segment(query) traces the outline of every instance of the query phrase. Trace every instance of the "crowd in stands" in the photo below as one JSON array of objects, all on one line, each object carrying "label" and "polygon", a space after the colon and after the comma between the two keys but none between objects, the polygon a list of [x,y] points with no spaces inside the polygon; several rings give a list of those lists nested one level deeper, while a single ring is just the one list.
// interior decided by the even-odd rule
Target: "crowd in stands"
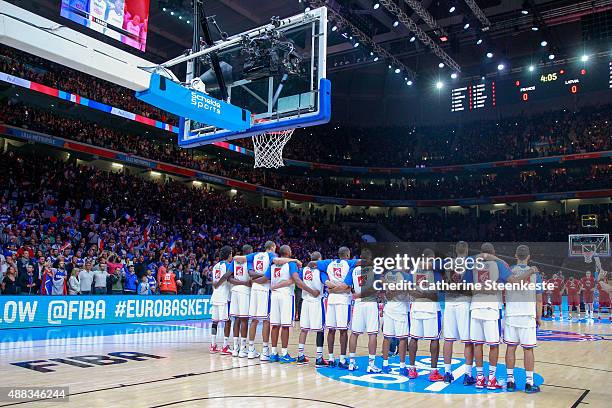
[{"label": "crowd in stands", "polygon": [[153,119],[176,125],[178,122],[175,116],[143,102],[135,98],[133,91],[55,63],[33,55],[0,44],[0,71],[15,76],[79,95],[95,101],[116,107]]},{"label": "crowd in stands", "polygon": [[298,175],[252,168],[252,164],[245,161],[213,159],[196,153],[192,150],[180,149],[172,138],[163,142],[103,126],[84,118],[60,116],[57,112],[9,102],[3,106],[0,116],[0,122],[35,130],[156,160],[175,164],[255,184],[291,192],[349,198],[380,198],[397,200],[406,199],[443,199],[466,198],[513,194],[591,190],[609,188],[612,170],[609,166],[583,166],[578,169],[540,169],[533,171],[486,174],[469,174],[414,178],[395,176],[378,176],[376,181],[358,176],[338,178],[312,174]]},{"label": "crowd in stands", "polygon": [[4,294],[25,293],[60,294],[67,293],[133,293],[139,288],[133,284],[147,279],[154,292],[164,293],[165,277],[174,282],[169,293],[210,293],[210,270],[216,259],[218,248],[227,244],[237,249],[248,242],[258,251],[267,239],[291,245],[295,256],[306,260],[309,251],[318,250],[328,257],[334,256],[338,246],[347,245],[356,249],[361,239],[359,231],[323,222],[320,214],[315,212],[307,214],[253,206],[248,204],[238,195],[233,196],[176,182],[162,184],[124,173],[105,172],[94,167],[78,166],[75,160],[65,162],[37,154],[9,151],[0,155],[0,278]]},{"label": "crowd in stands", "polygon": [[562,110],[497,120],[475,121],[449,126],[364,128],[330,125],[297,130],[284,151],[284,156],[292,159],[340,165],[379,167],[410,167],[475,163],[598,151],[612,149],[612,110],[608,103],[598,107],[590,106],[576,111]]}]

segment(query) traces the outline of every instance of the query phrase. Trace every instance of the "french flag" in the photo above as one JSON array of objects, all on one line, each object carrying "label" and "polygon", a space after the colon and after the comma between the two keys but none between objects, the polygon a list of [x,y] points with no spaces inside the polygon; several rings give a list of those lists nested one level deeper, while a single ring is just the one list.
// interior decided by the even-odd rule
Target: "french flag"
[{"label": "french flag", "polygon": [[99,251],[103,251],[104,249],[104,240],[100,237],[99,236],[97,243],[98,249]]},{"label": "french flag", "polygon": [[151,231],[153,224],[153,219],[151,219],[147,225],[144,228],[142,232],[144,241],[149,241],[149,239]]},{"label": "french flag", "polygon": [[134,219],[126,212],[125,214],[124,212],[123,218],[129,223],[131,223]]}]

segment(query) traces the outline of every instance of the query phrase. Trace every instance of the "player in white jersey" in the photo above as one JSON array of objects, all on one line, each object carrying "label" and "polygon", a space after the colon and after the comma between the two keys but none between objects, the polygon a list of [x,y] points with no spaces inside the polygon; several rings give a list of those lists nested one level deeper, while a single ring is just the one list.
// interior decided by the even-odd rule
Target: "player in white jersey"
[{"label": "player in white jersey", "polygon": [[[496,367],[499,355],[499,346],[501,335],[501,309],[502,305],[501,292],[493,289],[487,290],[484,286],[488,283],[496,282],[505,283],[511,274],[508,265],[495,257],[495,251],[492,243],[483,243],[481,247],[482,254],[476,257],[484,260],[481,265],[476,265],[473,270],[473,282],[483,285],[483,290],[474,291],[471,304],[470,337],[473,344],[477,375],[476,380],[476,388],[483,389],[486,385],[487,389],[499,389],[496,378]],[[483,371],[484,357],[484,343],[489,344],[489,370],[488,381],[484,375]]]},{"label": "player in white jersey", "polygon": [[[295,289],[294,273],[298,273],[298,267],[296,262],[288,262],[281,265],[274,263],[268,270],[265,276],[270,282],[271,291],[270,308],[270,318],[272,351],[270,355],[270,362],[292,363],[297,360],[288,354],[289,328],[293,326],[294,310],[295,301],[294,297]],[[291,255],[291,248],[287,245],[282,245],[279,249],[280,256],[288,259]],[[281,354],[279,355],[277,351],[279,332],[281,337]]]},{"label": "player in white jersey", "polygon": [[[454,379],[452,372],[453,345],[455,341],[461,341],[464,345],[465,368],[463,385],[472,385],[476,383],[472,374],[473,356],[474,348],[471,342],[469,329],[470,315],[471,291],[464,288],[445,292],[445,306],[443,318],[444,342],[444,347],[443,351],[445,371],[444,378],[444,383],[452,383]],[[445,281],[450,284],[466,284],[472,282],[472,270],[474,259],[468,256],[468,243],[460,240],[455,246],[455,263],[454,268],[445,271]]]},{"label": "player in white jersey", "polygon": [[335,330],[340,330],[340,360],[337,367],[344,369],[348,369],[348,365],[346,361],[346,355],[348,339],[348,326],[350,322],[351,310],[350,306],[352,298],[348,284],[347,285],[352,268],[359,265],[360,260],[350,260],[350,251],[348,247],[340,247],[338,253],[339,259],[311,262],[309,266],[314,267],[327,274],[328,279],[325,283],[328,288],[329,294],[327,303],[326,318],[326,323],[328,330],[328,349],[329,357],[328,366],[335,367],[336,363],[334,359]]},{"label": "player in white jersey", "polygon": [[224,246],[220,249],[219,256],[220,261],[213,267],[212,271],[213,293],[211,297],[211,310],[212,318],[211,341],[210,352],[215,353],[219,351],[216,343],[217,327],[219,322],[224,322],[224,333],[223,346],[221,350],[221,355],[231,355],[228,344],[230,332],[229,316],[230,298],[230,292],[231,286],[227,279],[233,273],[232,254],[232,248],[229,246]]},{"label": "player in white jersey", "polygon": [[[269,361],[269,356],[268,345],[270,333],[269,316],[270,284],[264,276],[270,267],[272,261],[276,256],[276,244],[271,241],[267,241],[264,247],[266,252],[253,253],[235,257],[233,261],[242,263],[246,262],[252,264],[252,268],[249,272],[252,281],[249,308],[249,316],[251,319],[251,324],[249,330],[249,341],[248,358],[251,359],[259,357],[263,361]],[[263,346],[261,356],[255,350],[254,341],[259,321],[263,322],[262,332]]]},{"label": "player in white jersey", "polygon": [[[522,346],[524,353],[524,364],[526,372],[526,380],[525,393],[536,393],[540,391],[540,387],[534,384],[534,369],[535,359],[533,349],[536,345],[536,330],[540,323],[542,308],[542,288],[535,287],[535,290],[506,290],[505,303],[506,303],[505,314],[504,340],[507,345],[505,360],[507,369],[507,391],[514,391],[516,387],[513,375],[513,370],[515,365],[516,349],[518,345]],[[512,277],[507,280],[511,282],[522,282],[542,285],[542,279],[536,268],[528,265],[530,258],[529,246],[519,245],[516,251],[517,264],[511,268]]]},{"label": "player in white jersey", "polygon": [[[245,358],[248,356],[246,344],[247,340],[250,301],[251,283],[249,272],[252,268],[252,263],[246,262],[239,262],[234,259],[233,268],[233,273],[228,280],[233,285],[231,290],[230,317],[233,318],[233,338],[234,346],[232,355],[235,357]],[[242,254],[246,256],[253,252],[253,247],[247,244],[242,247]]]},{"label": "player in white jersey", "polygon": [[379,314],[377,298],[378,293],[374,288],[374,281],[381,277],[374,274],[372,267],[372,252],[368,249],[362,249],[361,253],[362,265],[355,267],[350,275],[350,280],[349,285],[352,286],[353,294],[353,315],[351,319],[351,336],[349,340],[349,351],[350,357],[348,371],[355,371],[358,369],[355,360],[357,341],[360,334],[367,333],[368,339],[369,362],[366,371],[369,373],[378,373],[382,370],[375,366],[375,360],[377,344],[377,337],[379,330]]},{"label": "player in white jersey", "polygon": [[[299,272],[299,279],[294,278],[297,285],[302,281],[302,302],[300,316],[300,326],[301,330],[299,339],[297,364],[304,364],[309,361],[305,356],[304,351],[307,335],[309,331],[315,331],[317,335],[322,334],[325,327],[325,309],[323,293],[324,291],[324,282],[328,280],[326,273],[314,268],[307,266]],[[317,343],[316,356],[316,366],[325,366],[326,364],[323,359],[323,341]],[[321,259],[321,254],[315,251],[310,255],[311,261],[315,262]]]},{"label": "player in white jersey", "polygon": [[[406,361],[407,339],[409,335],[409,327],[410,325],[408,312],[409,312],[410,299],[407,291],[388,288],[385,291],[386,302],[383,312],[383,348],[382,352],[383,356],[383,360],[382,373],[390,373],[391,369],[388,361],[390,345],[390,341],[394,338],[399,340],[398,351],[400,358],[400,366],[399,375],[405,376],[409,375],[406,366]],[[402,284],[408,278],[404,272],[395,270],[397,271],[387,271],[384,276],[384,282],[387,284]]]},{"label": "player in white jersey", "polygon": [[418,375],[416,368],[416,356],[418,348],[418,340],[430,340],[431,368],[428,380],[434,382],[444,380],[437,368],[439,353],[439,339],[441,331],[441,311],[437,290],[428,287],[442,280],[440,272],[433,268],[442,266],[434,264],[435,252],[430,249],[424,249],[423,254],[424,259],[421,266],[416,268],[411,277],[416,289],[411,293],[413,297],[410,307],[410,341],[408,346],[410,361],[408,377],[414,380]]}]

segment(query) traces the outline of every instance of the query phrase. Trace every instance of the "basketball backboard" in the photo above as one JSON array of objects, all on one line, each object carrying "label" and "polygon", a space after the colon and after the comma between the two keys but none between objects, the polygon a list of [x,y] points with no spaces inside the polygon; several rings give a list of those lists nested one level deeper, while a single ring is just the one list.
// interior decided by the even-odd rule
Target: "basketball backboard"
[{"label": "basketball backboard", "polygon": [[[193,147],[215,142],[247,137],[264,132],[311,126],[329,122],[331,109],[331,84],[326,78],[327,9],[322,7],[292,17],[272,20],[268,25],[229,37],[204,50],[201,57],[205,63],[210,51],[217,54],[226,84],[229,103],[250,113],[249,126],[246,130],[231,130],[219,128],[184,118],[180,121],[179,145],[183,147]],[[212,69],[200,75],[208,95],[219,100],[224,100]],[[193,81],[193,62],[187,65],[186,82]]]},{"label": "basketball backboard", "polygon": [[568,240],[569,248],[569,257],[584,257],[588,263],[594,257],[610,257],[610,249],[609,234],[570,234]]}]

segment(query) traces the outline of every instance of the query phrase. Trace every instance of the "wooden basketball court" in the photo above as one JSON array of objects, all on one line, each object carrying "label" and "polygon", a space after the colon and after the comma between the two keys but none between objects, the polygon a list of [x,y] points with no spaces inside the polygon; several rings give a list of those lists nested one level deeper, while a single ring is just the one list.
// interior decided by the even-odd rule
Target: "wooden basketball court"
[{"label": "wooden basketball court", "polygon": [[[2,401],[0,406],[89,407],[108,407],[130,405],[134,407],[188,406],[213,407],[330,407],[417,406],[421,404],[449,407],[586,407],[609,407],[612,397],[609,379],[612,367],[612,324],[545,322],[543,334],[552,341],[540,341],[536,353],[536,372],[544,378],[541,394],[527,395],[520,391],[492,393],[485,391],[462,394],[427,392],[404,392],[345,383],[324,376],[312,366],[284,365],[209,354],[209,321],[154,324],[123,324],[69,328],[6,330],[2,332],[0,374],[4,387],[45,386],[69,386],[69,402],[32,402]],[[314,354],[314,335],[310,335],[306,348],[307,354]],[[297,334],[295,328],[292,333],[290,353],[295,355]],[[358,354],[367,354],[363,335],[359,344]],[[429,385],[426,376],[420,376],[414,384]],[[428,347],[422,345],[418,355],[426,355]],[[455,357],[462,357],[460,346],[455,349]],[[502,347],[500,361],[501,365],[506,347]],[[522,364],[520,349],[517,364]]]}]

